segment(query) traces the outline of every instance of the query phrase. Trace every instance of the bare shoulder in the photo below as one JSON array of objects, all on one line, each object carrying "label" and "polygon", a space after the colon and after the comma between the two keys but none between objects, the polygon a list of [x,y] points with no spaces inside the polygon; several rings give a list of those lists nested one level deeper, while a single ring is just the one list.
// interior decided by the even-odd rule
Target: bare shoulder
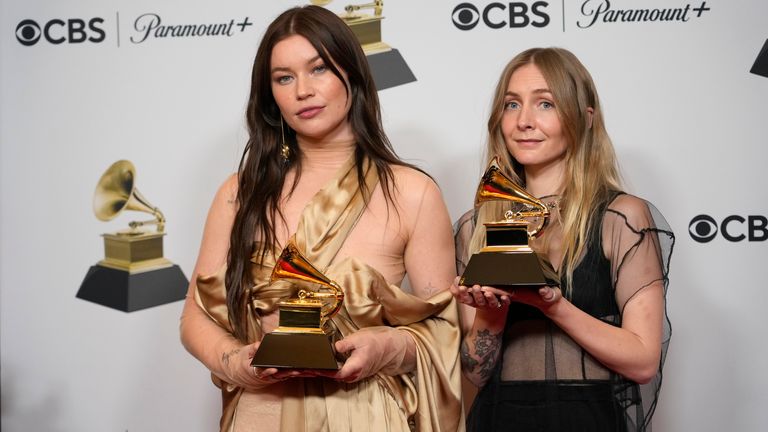
[{"label": "bare shoulder", "polygon": [[398,199],[403,205],[417,205],[425,198],[433,198],[441,196],[439,187],[431,177],[423,172],[413,168],[405,166],[392,166],[392,170]]}]

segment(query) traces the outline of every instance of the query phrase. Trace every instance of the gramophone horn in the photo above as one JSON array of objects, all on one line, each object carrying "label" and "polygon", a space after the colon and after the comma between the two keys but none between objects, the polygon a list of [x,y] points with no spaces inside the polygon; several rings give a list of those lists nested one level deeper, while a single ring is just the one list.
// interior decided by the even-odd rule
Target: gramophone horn
[{"label": "gramophone horn", "polygon": [[[150,222],[158,224],[158,231],[163,231],[165,219],[159,209],[148,202],[135,186],[135,167],[130,161],[120,160],[111,165],[101,177],[94,192],[93,209],[98,220],[107,221],[112,219],[125,210],[133,210],[151,214],[157,219]],[[131,222],[132,229],[142,225],[148,222]]]},{"label": "gramophone horn", "polygon": [[341,307],[344,297],[343,290],[333,281],[328,278],[312,265],[300,252],[292,241],[287,244],[282,252],[275,265],[269,281],[273,282],[280,279],[295,279],[317,284],[329,289],[332,293],[325,293],[312,291],[307,293],[305,290],[305,295],[311,298],[333,298],[334,302],[327,312],[323,314],[329,318],[336,314]]},{"label": "gramophone horn", "polygon": [[509,201],[525,205],[528,210],[514,213],[515,218],[523,219],[527,217],[543,217],[542,225],[529,234],[534,236],[543,229],[547,222],[549,217],[549,209],[543,202],[529,193],[504,174],[499,165],[497,157],[494,157],[488,167],[482,178],[477,190],[475,200],[475,208],[477,208],[483,203],[489,201]]}]

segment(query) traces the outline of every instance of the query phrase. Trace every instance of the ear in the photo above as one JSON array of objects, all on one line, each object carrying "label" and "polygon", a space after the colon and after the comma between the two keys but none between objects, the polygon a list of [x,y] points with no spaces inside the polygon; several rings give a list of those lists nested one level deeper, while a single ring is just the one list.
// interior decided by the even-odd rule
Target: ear
[{"label": "ear", "polygon": [[587,128],[590,129],[591,129],[593,123],[593,119],[594,109],[591,107],[587,107]]}]

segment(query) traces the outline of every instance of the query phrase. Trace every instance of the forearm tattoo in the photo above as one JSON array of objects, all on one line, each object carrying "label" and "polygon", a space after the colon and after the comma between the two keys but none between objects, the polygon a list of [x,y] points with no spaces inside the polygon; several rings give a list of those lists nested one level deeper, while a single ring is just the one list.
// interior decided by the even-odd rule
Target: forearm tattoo
[{"label": "forearm tattoo", "polygon": [[475,352],[472,354],[466,338],[462,343],[460,353],[462,365],[468,373],[477,374],[484,382],[490,377],[495,367],[495,364],[500,352],[501,346],[501,333],[495,334],[488,330],[479,330],[474,338]]},{"label": "forearm tattoo", "polygon": [[223,353],[222,356],[222,362],[225,366],[229,366],[230,358],[238,354],[240,350],[240,348],[236,348],[228,352]]}]

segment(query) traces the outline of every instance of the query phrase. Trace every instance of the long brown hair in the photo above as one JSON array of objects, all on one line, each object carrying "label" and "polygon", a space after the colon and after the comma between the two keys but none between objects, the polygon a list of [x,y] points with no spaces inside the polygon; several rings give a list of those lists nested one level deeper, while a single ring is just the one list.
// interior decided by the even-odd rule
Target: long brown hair
[{"label": "long brown hair", "polygon": [[[257,51],[252,70],[250,97],[247,106],[246,119],[249,135],[238,169],[237,211],[231,233],[226,275],[227,301],[230,322],[238,339],[245,342],[249,339],[246,319],[249,290],[254,282],[249,271],[249,261],[253,255],[260,261],[268,254],[273,254],[276,246],[275,229],[276,220],[284,218],[278,205],[286,175],[291,168],[296,169],[295,186],[301,174],[301,151],[297,144],[295,132],[282,122],[281,113],[271,91],[271,54],[276,44],[289,36],[301,35],[311,43],[328,68],[346,85],[347,96],[351,101],[348,117],[356,140],[354,156],[357,163],[357,175],[360,185],[365,189],[363,161],[366,157],[377,168],[385,198],[391,202],[394,180],[390,165],[408,165],[398,158],[382,128],[378,96],[365,54],[350,28],[335,14],[323,8],[311,5],[289,9],[277,17],[267,28]],[[293,156],[287,161],[281,156],[282,132]],[[373,191],[362,190],[367,201]]]},{"label": "long brown hair", "polygon": [[[600,204],[622,187],[614,150],[606,129],[597,91],[591,76],[587,70],[574,54],[562,48],[531,48],[517,55],[507,64],[497,84],[488,121],[488,133],[487,162],[497,155],[504,171],[525,186],[526,182],[524,166],[514,159],[507,149],[501,128],[504,100],[510,79],[514,72],[524,65],[532,64],[538,68],[548,85],[553,96],[557,113],[569,144],[566,151],[566,167],[560,204],[560,216],[563,232],[563,258],[560,268],[561,277],[565,276],[571,289],[572,273],[582,256],[589,236],[590,222]],[[482,222],[489,221],[499,214],[493,205],[487,205],[479,212],[477,227],[470,246],[474,250],[479,249],[485,238]],[[591,118],[587,108],[592,108]]]}]

